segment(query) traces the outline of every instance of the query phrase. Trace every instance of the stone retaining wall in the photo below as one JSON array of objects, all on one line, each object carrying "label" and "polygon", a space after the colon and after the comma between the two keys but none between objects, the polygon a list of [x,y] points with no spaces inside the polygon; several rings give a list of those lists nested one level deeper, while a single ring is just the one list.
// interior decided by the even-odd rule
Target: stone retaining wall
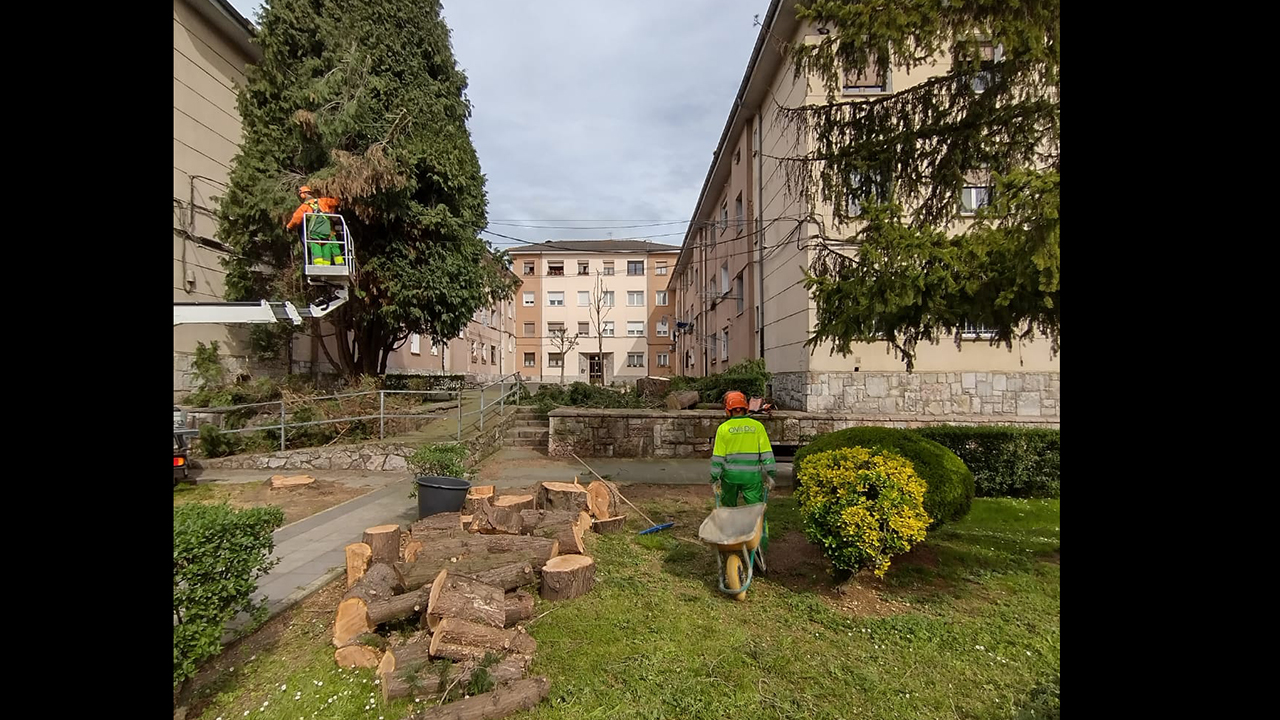
[{"label": "stone retaining wall", "polygon": [[[550,428],[548,453],[552,456],[631,457],[710,457],[716,429],[725,418],[722,410],[628,410],[573,408],[560,408],[549,412]],[[914,415],[883,415],[816,413],[777,411],[771,416],[757,417],[764,424],[774,445],[800,445],[821,434],[856,426],[876,426],[911,428],[933,425],[1017,425],[1030,427],[1059,428],[1058,418],[983,416],[976,415],[929,417]]]},{"label": "stone retaining wall", "polygon": [[1020,422],[1028,418],[1059,418],[1060,414],[1060,372],[1033,372],[1017,373],[972,371],[968,372],[886,372],[776,373],[772,379],[772,395],[785,409],[812,412],[838,412],[911,416],[925,418],[940,418],[950,416],[1000,417],[1005,422]]}]

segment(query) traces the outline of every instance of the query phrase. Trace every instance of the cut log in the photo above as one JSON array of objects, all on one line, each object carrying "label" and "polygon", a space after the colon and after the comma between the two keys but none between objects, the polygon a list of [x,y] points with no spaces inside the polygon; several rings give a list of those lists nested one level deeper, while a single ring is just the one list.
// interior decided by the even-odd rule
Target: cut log
[{"label": "cut log", "polygon": [[534,597],[529,593],[523,590],[519,590],[505,595],[505,617],[504,626],[509,628],[516,624],[532,617],[535,604]]},{"label": "cut log", "polygon": [[538,505],[540,509],[577,512],[588,508],[586,489],[574,483],[552,482],[544,482],[539,486],[538,497]]},{"label": "cut log", "polygon": [[595,572],[595,564],[593,559],[584,555],[563,555],[554,558],[545,565],[542,571],[541,596],[548,600],[562,600],[575,598],[588,592],[594,586]]},{"label": "cut log", "polygon": [[455,568],[450,574],[470,578],[491,586],[507,591],[531,584],[536,581],[533,564],[527,560],[519,561],[479,572],[469,573],[465,565],[461,570]]},{"label": "cut log", "polygon": [[495,587],[465,576],[452,574],[446,569],[441,571],[433,582],[429,597],[427,616],[428,627],[434,632],[443,618],[457,618],[497,628],[504,627],[506,603],[503,589]]},{"label": "cut log", "polygon": [[[403,697],[429,697],[441,695],[451,687],[466,688],[473,675],[481,667],[477,661],[452,664],[443,674],[437,665],[428,665],[418,669],[407,667],[380,675],[383,699],[385,703]],[[530,660],[526,655],[510,655],[485,669],[496,686],[522,679]]]},{"label": "cut log", "polygon": [[419,520],[411,524],[410,529],[412,534],[423,533],[433,531],[462,530],[459,515],[454,513],[439,513]]},{"label": "cut log", "polygon": [[345,550],[347,573],[347,588],[352,587],[364,574],[369,566],[372,554],[371,548],[366,543],[353,543],[346,546]]},{"label": "cut log", "polygon": [[474,486],[469,489],[465,498],[461,513],[463,515],[473,515],[481,502],[487,502],[494,496],[495,488],[492,484],[483,486]]},{"label": "cut log", "polygon": [[378,675],[383,678],[395,671],[403,671],[416,672],[426,666],[430,661],[430,640],[424,639],[404,645],[387,648],[377,668]]},{"label": "cut log", "polygon": [[532,534],[539,537],[554,538],[559,541],[559,552],[565,554],[582,554],[585,550],[582,539],[584,533],[590,528],[591,520],[589,513],[581,510],[574,519],[566,523],[551,525],[544,525],[533,530]]},{"label": "cut log", "polygon": [[539,566],[546,561],[558,554],[557,542],[551,538],[522,535],[518,536],[504,535],[495,535],[485,537],[487,550],[491,553],[521,552],[530,554],[534,558],[540,559]]},{"label": "cut log", "polygon": [[592,529],[597,533],[606,534],[622,532],[624,528],[626,518],[625,514],[620,516],[594,520],[592,524]]},{"label": "cut log", "polygon": [[482,547],[454,555],[432,556],[423,557],[424,550],[413,564],[398,563],[396,569],[406,591],[416,590],[430,583],[441,570],[448,568],[450,572],[479,578],[491,585],[499,585],[499,583],[484,579],[480,576],[487,571],[494,571],[515,563],[530,564],[534,570],[538,570],[548,560],[549,550],[558,551],[559,545],[545,546],[531,546],[526,549],[514,549],[509,552],[488,552]]},{"label": "cut log", "polygon": [[668,409],[679,410],[688,408],[698,403],[699,397],[699,392],[692,390],[687,391],[673,392],[666,396],[666,404]]},{"label": "cut log", "polygon": [[515,535],[520,533],[522,525],[522,517],[518,509],[501,509],[492,507],[486,499],[477,505],[475,512],[470,523],[467,527],[468,531],[489,535],[494,534],[508,534]]},{"label": "cut log", "polygon": [[395,563],[399,558],[401,529],[399,525],[383,525],[365,529],[362,541],[372,549],[371,564],[384,563]]},{"label": "cut log", "polygon": [[529,535],[538,528],[576,522],[579,511],[556,511],[534,510],[524,510],[520,512],[522,519],[522,534]]},{"label": "cut log", "polygon": [[288,476],[278,475],[270,477],[270,484],[271,488],[283,488],[303,486],[311,484],[315,482],[315,478],[307,475]]},{"label": "cut log", "polygon": [[536,508],[536,499],[534,495],[503,495],[492,499],[492,506],[496,509],[531,510]]},{"label": "cut log", "polygon": [[403,553],[405,562],[411,563],[415,561],[419,552],[425,547],[424,543],[417,540],[410,540],[405,546]]},{"label": "cut log", "polygon": [[335,650],[335,660],[338,666],[344,668],[358,667],[363,668],[378,668],[380,661],[378,651],[374,648],[361,644],[353,644]]},{"label": "cut log", "polygon": [[548,678],[539,676],[520,680],[497,687],[491,691],[443,705],[434,706],[415,714],[408,716],[402,720],[496,720],[536,706],[549,694],[550,682]]},{"label": "cut log", "polygon": [[432,657],[443,657],[457,661],[482,659],[486,651],[497,651],[532,656],[536,649],[536,641],[521,629],[501,629],[478,624],[457,618],[444,618],[437,626],[431,640],[430,652]]},{"label": "cut log", "polygon": [[365,633],[373,632],[376,627],[370,620],[366,602],[360,598],[352,597],[341,601],[338,607],[335,620],[332,639],[335,647],[344,647],[352,643],[356,638]]},{"label": "cut log", "polygon": [[367,604],[367,612],[370,623],[374,626],[419,615],[425,612],[427,608],[431,586],[427,585],[415,591],[394,596],[390,598],[375,601]]},{"label": "cut log", "polygon": [[588,510],[595,519],[606,519],[614,517],[616,510],[613,494],[605,483],[597,480],[590,483],[586,488],[588,495]]},{"label": "cut log", "polygon": [[348,589],[342,599],[359,598],[367,603],[388,598],[402,591],[403,587],[398,576],[391,565],[384,564],[376,564],[369,568],[358,582]]},{"label": "cut log", "polygon": [[462,525],[466,532],[472,532],[470,529],[470,524],[473,519],[473,515],[464,515],[460,517]]}]

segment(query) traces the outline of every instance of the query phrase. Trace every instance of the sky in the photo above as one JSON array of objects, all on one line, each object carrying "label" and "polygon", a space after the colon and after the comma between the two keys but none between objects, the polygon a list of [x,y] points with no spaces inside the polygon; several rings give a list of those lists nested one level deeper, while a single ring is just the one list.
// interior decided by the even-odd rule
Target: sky
[{"label": "sky", "polygon": [[[760,29],[753,18],[766,12],[769,0],[543,0],[443,0],[443,14],[451,30],[455,59],[468,77],[473,114],[469,126],[487,182],[489,230],[526,240],[641,238],[679,246]],[[255,22],[262,3],[255,0],[228,0],[243,14]],[[514,242],[485,235],[499,247],[515,247]],[[627,229],[623,225],[667,224]]]}]

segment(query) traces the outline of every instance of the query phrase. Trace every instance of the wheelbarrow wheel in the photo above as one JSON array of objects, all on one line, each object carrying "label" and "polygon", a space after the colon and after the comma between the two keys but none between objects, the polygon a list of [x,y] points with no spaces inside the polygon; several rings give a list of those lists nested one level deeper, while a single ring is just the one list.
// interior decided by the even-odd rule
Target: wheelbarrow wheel
[{"label": "wheelbarrow wheel", "polygon": [[[742,586],[746,579],[746,571],[743,565],[741,557],[736,554],[728,554],[725,559],[725,588],[731,591],[738,591]],[[741,591],[731,595],[737,601],[744,601],[748,591]]]}]

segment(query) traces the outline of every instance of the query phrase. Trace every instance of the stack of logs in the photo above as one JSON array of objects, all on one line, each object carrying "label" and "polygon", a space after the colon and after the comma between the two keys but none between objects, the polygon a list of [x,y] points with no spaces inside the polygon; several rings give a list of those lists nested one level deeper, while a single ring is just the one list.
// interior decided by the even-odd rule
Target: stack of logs
[{"label": "stack of logs", "polygon": [[[411,717],[415,720],[446,717],[497,718],[536,705],[549,692],[549,681],[543,677],[524,678],[537,644],[522,625],[533,616],[535,599],[524,587],[540,582],[540,595],[547,600],[574,599],[594,586],[595,561],[585,553],[583,537],[588,528],[601,533],[621,531],[626,518],[617,515],[616,490],[604,481],[584,486],[574,483],[543,482],[536,495],[495,495],[492,485],[470,489],[461,513],[436,514],[413,523],[406,534],[397,524],[367,528],[362,542],[346,546],[347,590],[338,607],[332,634],[339,666],[377,668],[384,701],[411,696],[441,700],[475,691],[475,696],[438,705]],[[421,629],[407,644],[389,647],[378,630],[387,623],[415,623]]]}]

